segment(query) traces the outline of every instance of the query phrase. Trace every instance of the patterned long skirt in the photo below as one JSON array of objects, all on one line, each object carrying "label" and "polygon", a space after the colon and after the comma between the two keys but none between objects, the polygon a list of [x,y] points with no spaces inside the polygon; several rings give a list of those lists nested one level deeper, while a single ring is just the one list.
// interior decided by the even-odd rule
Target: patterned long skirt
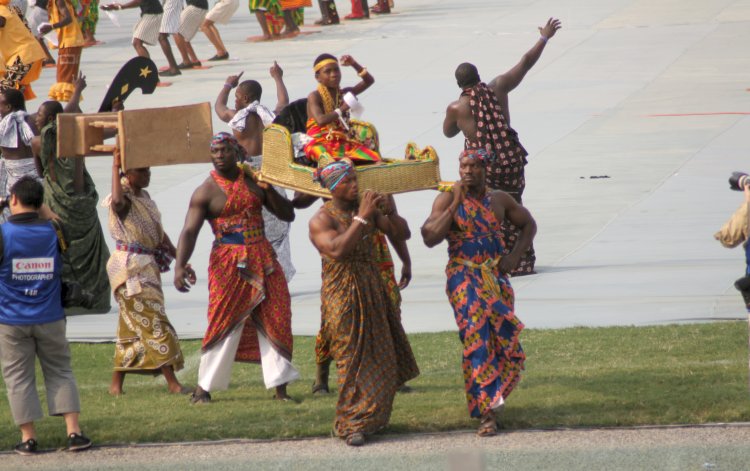
[{"label": "patterned long skirt", "polygon": [[[471,417],[479,418],[501,403],[512,391],[520,379],[520,374],[524,367],[525,356],[519,340],[519,335],[524,326],[514,314],[514,292],[506,277],[499,274],[496,267],[493,274],[485,273],[488,267],[472,266],[451,261],[446,271],[448,278],[446,290],[453,309],[459,332],[459,336],[464,348],[462,366],[468,407]],[[496,280],[489,280],[488,275]]]},{"label": "patterned long skirt", "polygon": [[171,365],[177,371],[183,368],[184,361],[176,332],[165,314],[163,293],[160,287],[143,284],[141,293],[128,297],[126,285],[122,284],[114,292],[115,299],[119,306],[119,319],[115,352],[114,371],[159,375],[162,367]]}]

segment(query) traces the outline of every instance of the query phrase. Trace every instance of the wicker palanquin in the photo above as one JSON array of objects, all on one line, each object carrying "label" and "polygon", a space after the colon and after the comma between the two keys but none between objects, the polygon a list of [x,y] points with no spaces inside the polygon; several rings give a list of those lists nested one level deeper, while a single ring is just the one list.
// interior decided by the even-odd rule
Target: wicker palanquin
[{"label": "wicker palanquin", "polygon": [[[330,192],[313,181],[314,167],[302,165],[295,162],[290,133],[285,127],[278,125],[271,125],[264,130],[263,141],[263,156],[259,179],[278,186],[321,197],[330,197]],[[385,159],[386,164],[357,166],[356,170],[360,192],[368,189],[387,194],[399,193],[437,188],[440,181],[439,163],[436,156],[429,160],[397,160]]]}]

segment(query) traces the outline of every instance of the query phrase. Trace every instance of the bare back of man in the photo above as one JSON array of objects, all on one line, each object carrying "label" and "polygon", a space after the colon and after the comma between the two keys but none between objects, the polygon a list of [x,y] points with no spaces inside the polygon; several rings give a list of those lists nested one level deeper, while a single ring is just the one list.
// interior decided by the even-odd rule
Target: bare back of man
[{"label": "bare back of man", "polygon": [[[560,21],[551,17],[544,27],[539,27],[540,37],[531,49],[526,52],[518,63],[506,72],[497,76],[489,82],[488,86],[493,92],[499,104],[506,125],[510,128],[510,114],[508,108],[508,94],[519,85],[527,73],[539,59],[548,40],[553,37],[560,27]],[[466,63],[460,65],[456,72],[456,77],[459,87],[464,91],[458,100],[451,103],[447,108],[443,128],[445,137],[454,137],[461,131],[469,141],[474,142],[477,134],[477,123],[471,111],[470,98],[464,92],[481,81],[474,65]]]},{"label": "bare back of man", "polygon": [[[230,124],[234,136],[250,157],[262,155],[263,131],[267,124],[261,116],[261,109],[254,112],[246,112],[245,109],[255,103],[260,108],[259,102],[262,94],[262,89],[259,83],[253,80],[240,83],[240,79],[243,73],[237,75],[229,76],[215,102],[215,111],[221,120]],[[270,74],[276,85],[277,97],[277,103],[273,110],[263,109],[267,121],[280,112],[289,102],[288,93],[283,80],[283,70],[275,61],[270,70]],[[234,109],[228,108],[227,104],[230,92],[236,87]],[[247,113],[245,118],[238,126],[234,121],[239,112]]]}]

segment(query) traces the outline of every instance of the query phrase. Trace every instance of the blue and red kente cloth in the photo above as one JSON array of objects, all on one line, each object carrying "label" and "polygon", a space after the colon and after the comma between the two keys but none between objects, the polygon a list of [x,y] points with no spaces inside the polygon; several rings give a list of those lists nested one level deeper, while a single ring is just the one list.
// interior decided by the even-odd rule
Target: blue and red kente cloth
[{"label": "blue and red kente cloth", "polygon": [[472,417],[480,417],[501,404],[518,382],[524,366],[525,355],[519,341],[519,335],[524,326],[514,314],[514,294],[509,279],[499,271],[498,264],[503,253],[502,228],[491,209],[489,192],[479,200],[467,194],[454,217],[453,226],[448,236],[449,248],[449,261],[446,268],[447,282],[446,290],[459,328],[459,335],[464,347],[462,366],[469,411]]}]

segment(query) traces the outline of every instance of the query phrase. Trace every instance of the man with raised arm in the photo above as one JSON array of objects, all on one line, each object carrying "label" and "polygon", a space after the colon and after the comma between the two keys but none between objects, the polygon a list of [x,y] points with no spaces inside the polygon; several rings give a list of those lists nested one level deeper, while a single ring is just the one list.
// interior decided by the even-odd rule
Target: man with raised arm
[{"label": "man with raised arm", "polygon": [[291,301],[284,273],[265,235],[261,210],[264,206],[283,221],[293,221],[294,211],[291,202],[281,196],[266,184],[258,182],[244,173],[239,165],[241,149],[234,136],[223,132],[215,135],[211,143],[211,157],[214,169],[204,183],[193,193],[183,229],[178,242],[174,284],[179,291],[186,292],[196,283],[196,274],[189,264],[201,226],[208,220],[215,236],[209,262],[209,298],[208,315],[209,325],[204,338],[197,387],[191,399],[192,403],[211,402],[210,392],[228,388],[233,361],[261,363],[266,388],[276,388],[275,399],[288,400],[286,385],[300,376],[292,364]]},{"label": "man with raised arm", "polygon": [[407,338],[400,321],[400,313],[389,297],[388,287],[383,281],[375,250],[378,231],[393,239],[406,239],[408,229],[395,211],[383,214],[378,208],[384,196],[367,190],[360,201],[356,175],[351,161],[344,159],[316,171],[320,184],[331,191],[332,198],[318,210],[309,223],[311,241],[321,254],[322,262],[321,314],[322,318],[320,336],[330,343],[330,354],[337,366],[339,378],[339,391],[334,428],[335,433],[351,446],[362,446],[365,441],[365,435],[375,433],[388,424],[397,388],[419,375],[419,371]]},{"label": "man with raised arm", "polygon": [[[502,190],[512,196],[518,203],[522,203],[522,196],[525,185],[524,168],[527,162],[527,152],[521,144],[515,130],[511,127],[507,95],[519,85],[527,73],[539,59],[549,39],[553,37],[561,25],[559,20],[550,18],[545,26],[539,28],[540,37],[531,49],[525,53],[517,64],[506,72],[496,77],[487,84],[481,81],[476,67],[469,63],[463,63],[458,66],[455,73],[458,85],[462,92],[460,98],[448,106],[443,126],[443,132],[446,137],[453,137],[462,132],[465,139],[465,149],[485,149],[491,156],[487,171],[487,185],[492,189]],[[534,274],[535,255],[533,247],[529,246],[519,265],[513,272],[514,276]],[[507,250],[511,250],[518,239],[518,228],[506,223],[503,230]]]},{"label": "man with raised arm", "polygon": [[[262,161],[263,130],[272,123],[275,117],[289,102],[288,92],[283,81],[283,70],[275,61],[269,72],[276,84],[277,102],[275,108],[271,110],[260,103],[262,92],[262,86],[255,80],[248,80],[238,83],[242,74],[228,77],[215,103],[215,111],[222,121],[229,123],[235,137],[246,153],[244,159],[253,169],[260,169]],[[285,274],[288,283],[296,272],[292,263],[289,233],[290,223],[280,219],[263,207],[263,217],[266,237],[272,245]],[[235,110],[227,107],[229,93],[235,86]],[[287,198],[285,189],[273,185],[273,189],[283,197]]]},{"label": "man with raised arm", "polygon": [[[219,118],[230,125],[235,137],[244,148],[248,156],[261,156],[263,138],[262,133],[264,128],[272,123],[275,117],[289,102],[289,96],[283,80],[283,70],[275,61],[270,70],[270,74],[276,84],[277,102],[275,108],[271,110],[260,103],[262,92],[261,84],[254,80],[247,80],[239,83],[242,73],[235,76],[229,76],[223,86],[215,102],[215,110]],[[227,105],[230,92],[235,88],[235,109],[230,109]]]},{"label": "man with raised arm", "polygon": [[[518,265],[525,250],[530,246],[536,231],[536,224],[529,212],[506,193],[489,189],[485,183],[488,154],[482,149],[469,149],[460,154],[459,180],[450,193],[441,193],[434,202],[431,214],[421,229],[424,242],[429,247],[434,247],[444,240],[448,241],[449,260],[446,268],[447,282],[446,289],[459,330],[459,336],[464,348],[462,365],[466,396],[471,417],[480,418],[479,437],[497,434],[497,417],[509,395],[519,380],[525,357],[519,341],[519,335],[524,326],[514,313],[514,295],[508,276]],[[506,219],[519,228],[520,233],[513,250],[508,253],[504,247],[501,224]]]}]

